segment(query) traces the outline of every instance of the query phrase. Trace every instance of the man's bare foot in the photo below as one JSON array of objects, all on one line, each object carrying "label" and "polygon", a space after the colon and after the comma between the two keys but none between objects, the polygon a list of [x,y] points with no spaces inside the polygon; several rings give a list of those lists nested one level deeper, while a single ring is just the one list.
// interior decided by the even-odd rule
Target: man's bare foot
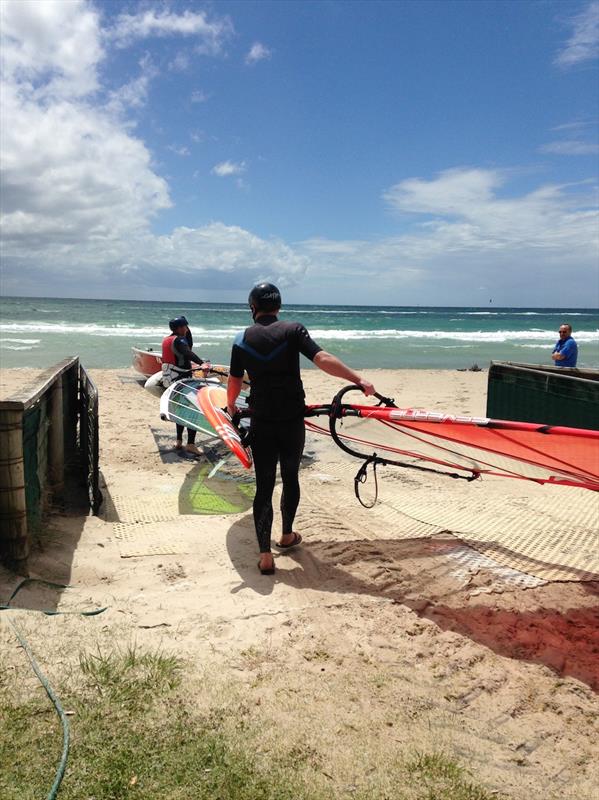
[{"label": "man's bare foot", "polygon": [[175,443],[175,448],[176,450],[180,450],[183,448],[183,444],[182,440],[178,439],[177,439]]},{"label": "man's bare foot", "polygon": [[186,452],[196,455],[201,455],[201,451],[200,451],[195,443],[188,443],[185,448]]}]

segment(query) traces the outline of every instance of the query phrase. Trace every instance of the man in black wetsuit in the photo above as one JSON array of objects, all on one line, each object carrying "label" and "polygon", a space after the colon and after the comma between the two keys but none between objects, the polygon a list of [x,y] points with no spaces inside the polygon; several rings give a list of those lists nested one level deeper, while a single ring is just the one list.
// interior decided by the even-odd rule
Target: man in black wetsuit
[{"label": "man in black wetsuit", "polygon": [[[185,316],[180,316],[169,321],[170,335],[165,338],[162,343],[162,353],[163,373],[168,374],[172,381],[191,376],[192,362],[198,364],[200,368],[206,370],[210,369],[210,362],[202,359],[192,351],[193,339]],[[201,455],[195,443],[196,431],[188,427],[186,451],[195,455]],[[183,449],[183,425],[176,424],[177,436],[175,446],[177,450]]]},{"label": "man in black wetsuit", "polygon": [[292,529],[300,497],[299,468],[305,440],[304,416],[305,396],[300,374],[299,355],[303,354],[324,372],[361,386],[365,394],[373,395],[374,387],[336,357],[326,352],[313,341],[305,327],[297,322],[280,321],[277,317],[281,304],[281,296],[274,284],[262,283],[253,288],[248,299],[255,324],[236,336],[232,349],[227,393],[228,411],[232,417],[236,410],[236,401],[241,389],[244,370],[248,373],[251,385],[248,403],[251,411],[250,437],[256,478],[256,493],[253,506],[254,520],[260,553],[259,569],[264,574],[274,574],[274,562],[271,550],[271,530],[273,519],[272,496],[275,484],[277,465],[279,461],[283,488],[281,500],[282,536],[276,547],[286,549],[301,543],[301,536]]}]

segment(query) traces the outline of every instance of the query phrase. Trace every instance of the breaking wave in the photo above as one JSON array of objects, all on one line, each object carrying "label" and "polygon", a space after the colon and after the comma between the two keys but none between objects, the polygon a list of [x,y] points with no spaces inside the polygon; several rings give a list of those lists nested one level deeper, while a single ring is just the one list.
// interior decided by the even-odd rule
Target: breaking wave
[{"label": "breaking wave", "polygon": [[0,337],[0,349],[15,351],[26,351],[36,349],[40,343],[41,339],[28,339],[4,337]]},{"label": "breaking wave", "polygon": [[[469,331],[447,330],[423,330],[392,328],[374,329],[310,328],[310,335],[317,341],[395,340],[404,342],[409,339],[437,341],[442,340],[466,342],[517,342],[524,343],[535,342],[554,343],[558,339],[556,331],[539,329],[519,330]],[[0,323],[0,332],[7,334],[45,334],[127,338],[134,344],[166,335],[163,327],[148,327],[121,324],[113,325],[53,323],[38,321],[24,323]],[[241,330],[239,326],[208,327],[194,326],[193,333],[196,341],[210,343],[231,340]],[[579,330],[573,335],[578,342],[599,342],[599,330]],[[17,345],[39,345],[40,339],[20,339],[5,337],[4,341]]]}]

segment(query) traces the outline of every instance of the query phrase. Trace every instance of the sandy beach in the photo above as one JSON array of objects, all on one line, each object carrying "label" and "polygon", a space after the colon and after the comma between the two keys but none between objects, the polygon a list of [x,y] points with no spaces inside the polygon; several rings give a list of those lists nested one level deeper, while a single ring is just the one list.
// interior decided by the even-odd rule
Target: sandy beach
[{"label": "sandy beach", "polygon": [[[378,503],[371,511],[361,507],[353,495],[353,477],[360,465],[323,437],[309,433],[301,475],[303,496],[295,527],[305,537],[302,548],[277,556],[275,578],[259,575],[250,499],[236,488],[244,476],[229,465],[213,485],[206,466],[219,457],[213,442],[198,437],[207,457],[181,457],[173,451],[174,426],[159,419],[157,398],[142,389],[133,370],[91,370],[100,392],[101,467],[105,500],[99,517],[52,516],[31,562],[31,575],[74,587],[60,594],[32,586],[20,602],[55,604],[61,609],[109,606],[99,618],[15,614],[50,678],[74,667],[80,651],[130,641],[183,656],[193,672],[214,678],[198,703],[240,702],[246,714],[263,721],[265,750],[291,742],[308,749],[340,797],[351,796],[347,786],[363,787],[399,753],[440,749],[464,763],[486,789],[514,798],[598,798],[599,671],[598,538],[589,491],[491,477],[473,484],[407,470],[380,469]],[[484,416],[487,372],[375,370],[363,374],[400,405]],[[19,678],[19,692],[33,692],[35,685],[8,626],[0,616],[0,636],[3,665]],[[309,403],[329,402],[341,383],[315,370],[303,372]],[[233,513],[206,513],[200,493],[210,486],[244,508]],[[16,381],[35,377],[32,370],[4,370],[0,376],[0,396],[7,397]],[[0,598],[7,598],[19,579],[0,569]]]}]

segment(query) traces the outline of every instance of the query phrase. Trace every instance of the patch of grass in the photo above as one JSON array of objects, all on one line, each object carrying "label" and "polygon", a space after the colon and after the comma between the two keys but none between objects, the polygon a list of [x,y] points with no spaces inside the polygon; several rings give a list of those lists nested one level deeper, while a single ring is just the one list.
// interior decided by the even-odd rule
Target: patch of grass
[{"label": "patch of grass", "polygon": [[[76,668],[53,687],[70,713],[71,747],[67,769],[60,791],[60,800],[492,800],[491,795],[471,782],[468,772],[443,754],[418,754],[406,763],[398,759],[378,770],[363,763],[352,780],[336,772],[334,765],[306,733],[294,738],[292,727],[285,729],[285,746],[269,751],[264,726],[274,724],[232,686],[207,673],[201,682],[183,684],[185,673],[181,660],[161,652],[148,652],[132,646],[122,650],[81,654]],[[5,800],[37,800],[48,795],[62,747],[60,724],[49,701],[37,686],[24,701],[0,686],[0,799]],[[364,760],[363,752],[355,752],[356,766]],[[201,696],[208,700],[201,712]]]},{"label": "patch of grass", "polygon": [[418,790],[416,796],[420,800],[499,800],[496,792],[492,795],[487,791],[471,782],[467,770],[452,759],[441,753],[418,754],[410,761],[405,764],[407,774],[417,779]]},{"label": "patch of grass", "polygon": [[88,727],[79,747],[73,750],[73,759],[87,765],[86,771],[69,783],[70,794],[65,792],[65,798],[93,797],[97,800],[120,800],[124,798],[187,800],[191,797],[198,800],[265,800],[306,798],[310,796],[295,776],[288,774],[278,765],[267,766],[261,758],[254,759],[252,747],[245,747],[243,741],[220,716],[197,718],[181,705],[176,704],[169,718],[147,717],[129,721],[125,732],[122,726],[107,730],[106,721],[97,717]]},{"label": "patch of grass", "polygon": [[4,692],[0,692],[0,789],[0,797],[4,800],[32,800],[37,797],[47,796],[60,756],[62,743],[60,723],[50,702],[40,694],[36,699],[18,703],[12,702]]},{"label": "patch of grass", "polygon": [[102,695],[117,703],[135,706],[142,706],[150,704],[153,696],[175,689],[181,682],[181,661],[174,656],[159,652],[142,652],[134,645],[129,645],[124,651],[116,650],[110,653],[102,653],[99,649],[96,654],[82,653],[79,660],[81,671],[88,680],[89,685]]},{"label": "patch of grass", "polygon": [[[201,714],[195,708],[195,698],[182,690],[180,660],[159,652],[144,652],[132,647],[111,653],[80,654],[81,684],[57,682],[55,688],[65,708],[70,711],[71,745],[67,771],[60,790],[60,800],[190,800],[332,800],[332,795],[308,786],[292,761],[271,759],[259,751],[261,730],[246,723],[247,708],[230,706]],[[33,800],[46,795],[51,785],[62,747],[61,726],[50,703],[36,690],[36,699],[18,702],[5,691],[0,691],[1,726],[0,745],[0,799],[5,800]]]},{"label": "patch of grass", "polygon": [[325,662],[331,660],[331,655],[327,651],[322,648],[315,648],[314,650],[303,652],[303,658],[307,661],[318,661]]},{"label": "patch of grass", "polygon": [[276,653],[273,652],[271,648],[263,649],[254,646],[250,646],[239,653],[244,667],[250,670],[257,670],[266,665],[272,666],[272,665],[276,660]]},{"label": "patch of grass", "polygon": [[382,672],[376,672],[370,677],[370,681],[376,689],[380,689],[390,684],[391,679],[388,673]]}]

